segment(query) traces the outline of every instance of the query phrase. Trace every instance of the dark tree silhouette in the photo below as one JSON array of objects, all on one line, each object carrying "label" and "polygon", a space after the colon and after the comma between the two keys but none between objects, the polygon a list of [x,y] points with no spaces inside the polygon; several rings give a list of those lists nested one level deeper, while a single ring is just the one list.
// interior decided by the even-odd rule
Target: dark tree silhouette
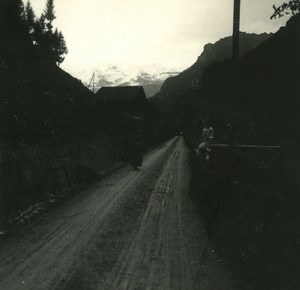
[{"label": "dark tree silhouette", "polygon": [[0,2],[0,18],[1,16],[0,21],[4,24],[8,24],[16,26],[16,25],[20,25],[24,19],[24,6],[22,0],[3,0],[1,1]]},{"label": "dark tree silhouette", "polygon": [[40,57],[49,58],[50,58],[50,50],[49,46],[50,44],[50,40],[49,38],[50,34],[45,32],[45,23],[43,19],[45,18],[41,17],[40,18],[40,19],[35,21],[33,27],[32,38],[34,42],[34,44],[38,49]]},{"label": "dark tree silhouette", "polygon": [[[17,43],[22,44],[22,40],[27,43],[27,51],[31,50],[31,54],[42,58],[47,62],[55,63],[58,65],[63,62],[68,51],[64,37],[62,33],[56,29],[53,31],[52,23],[55,18],[54,4],[54,0],[47,0],[45,9],[40,18],[36,19],[30,0],[25,4],[25,9],[22,0],[0,0],[0,42],[1,54],[3,54],[4,49],[6,54],[12,49],[8,48],[14,46],[14,51]],[[28,43],[32,42],[35,47],[29,48]],[[22,51],[21,47],[18,51]]]},{"label": "dark tree silhouette", "polygon": [[25,42],[28,35],[28,31],[26,23],[25,24],[24,7],[22,0],[1,0],[0,3],[0,62],[3,56],[4,57],[14,58],[12,56],[20,47],[19,51],[22,51],[22,41]]},{"label": "dark tree silhouette", "polygon": [[56,29],[55,30],[52,36],[52,42],[53,48],[52,46],[53,53],[53,57],[56,63],[60,64],[61,63],[64,61],[65,56],[68,52],[65,40],[63,34]]},{"label": "dark tree silhouette", "polygon": [[29,32],[32,32],[30,31],[34,28],[35,20],[35,14],[34,12],[31,4],[29,0],[26,4],[25,11],[25,18],[28,28]]},{"label": "dark tree silhouette", "polygon": [[14,9],[16,13],[16,17],[19,19],[24,19],[24,5],[22,1],[23,0],[14,0],[12,1],[13,5],[13,9]]},{"label": "dark tree silhouette", "polygon": [[43,14],[46,21],[47,21],[46,25],[49,31],[52,31],[53,25],[52,27],[52,23],[56,18],[54,8],[54,0],[47,0],[46,7]]},{"label": "dark tree silhouette", "polygon": [[46,27],[46,23],[45,16],[46,15],[42,14],[39,19],[39,22],[41,29],[42,27],[42,31],[44,31]]},{"label": "dark tree silhouette", "polygon": [[290,14],[294,15],[300,12],[300,0],[292,0],[288,2],[285,2],[281,5],[277,7],[276,5],[273,5],[274,12],[270,18],[272,19],[277,17],[280,18],[284,16],[285,15],[290,15]]},{"label": "dark tree silhouette", "polygon": [[65,40],[63,34],[56,29],[55,29],[53,33],[53,27],[52,23],[56,18],[54,8],[54,0],[47,0],[46,7],[40,18],[34,22],[33,27],[32,37],[36,46],[37,46],[40,52],[40,56],[44,58],[49,60],[49,61],[57,63],[58,65],[64,61],[65,56],[68,52]]}]

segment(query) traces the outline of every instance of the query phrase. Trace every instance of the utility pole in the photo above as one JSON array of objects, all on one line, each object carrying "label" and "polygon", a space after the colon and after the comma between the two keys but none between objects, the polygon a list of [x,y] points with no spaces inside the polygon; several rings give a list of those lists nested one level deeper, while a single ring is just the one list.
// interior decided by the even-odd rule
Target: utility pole
[{"label": "utility pole", "polygon": [[93,79],[93,93],[95,93],[95,74],[94,72]]},{"label": "utility pole", "polygon": [[92,81],[93,83],[93,93],[95,93],[95,72],[94,72],[90,81],[89,85],[88,86],[88,90],[90,88]]},{"label": "utility pole", "polygon": [[233,42],[232,53],[232,57],[235,62],[237,62],[239,58],[239,41],[240,23],[240,4],[241,0],[234,0],[234,4],[233,23]]}]

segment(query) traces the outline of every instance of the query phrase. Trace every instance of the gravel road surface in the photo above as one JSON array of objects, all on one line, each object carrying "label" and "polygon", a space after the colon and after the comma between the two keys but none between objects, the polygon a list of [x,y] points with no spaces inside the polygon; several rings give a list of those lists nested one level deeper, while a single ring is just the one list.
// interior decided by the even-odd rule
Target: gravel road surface
[{"label": "gravel road surface", "polygon": [[218,263],[207,241],[206,232],[196,208],[190,199],[188,189],[190,179],[189,158],[188,151],[181,137],[176,137],[152,151],[145,157],[143,167],[137,171],[126,166],[85,190],[45,215],[42,220],[0,239],[0,289],[10,290],[29,289],[181,289],[222,290],[231,289],[229,278]]}]

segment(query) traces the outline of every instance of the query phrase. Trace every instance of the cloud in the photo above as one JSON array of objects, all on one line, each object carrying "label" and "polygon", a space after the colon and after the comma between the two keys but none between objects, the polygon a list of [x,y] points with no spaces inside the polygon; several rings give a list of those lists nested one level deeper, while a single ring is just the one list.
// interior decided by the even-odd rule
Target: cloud
[{"label": "cloud", "polygon": [[[75,66],[89,67],[106,63],[132,63],[138,66],[154,63],[160,63],[164,66],[180,70],[191,65],[201,53],[204,45],[209,42],[213,42],[232,33],[232,22],[233,0],[227,0],[136,0],[56,0],[55,5],[57,18],[54,24],[64,33],[69,52],[62,67],[72,73]],[[242,0],[241,11],[241,30],[247,32],[265,32],[276,31],[287,19],[269,21],[273,4],[280,4],[283,0]],[[38,16],[43,11],[46,0],[30,0]]]}]

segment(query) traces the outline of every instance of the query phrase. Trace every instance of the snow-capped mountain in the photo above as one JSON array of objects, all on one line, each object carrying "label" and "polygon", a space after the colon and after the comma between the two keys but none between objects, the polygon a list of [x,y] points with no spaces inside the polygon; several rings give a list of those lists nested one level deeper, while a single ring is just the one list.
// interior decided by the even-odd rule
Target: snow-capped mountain
[{"label": "snow-capped mountain", "polygon": [[164,81],[169,77],[177,75],[179,73],[172,69],[169,70],[159,65],[149,65],[142,68],[132,65],[108,65],[110,66],[97,67],[93,69],[85,70],[80,70],[74,73],[86,86],[91,86],[88,88],[92,89],[93,84],[92,79],[93,74],[95,74],[94,84],[95,92],[99,89],[104,86],[130,86],[139,85],[143,86],[147,97],[150,97],[156,94],[160,89]]}]

